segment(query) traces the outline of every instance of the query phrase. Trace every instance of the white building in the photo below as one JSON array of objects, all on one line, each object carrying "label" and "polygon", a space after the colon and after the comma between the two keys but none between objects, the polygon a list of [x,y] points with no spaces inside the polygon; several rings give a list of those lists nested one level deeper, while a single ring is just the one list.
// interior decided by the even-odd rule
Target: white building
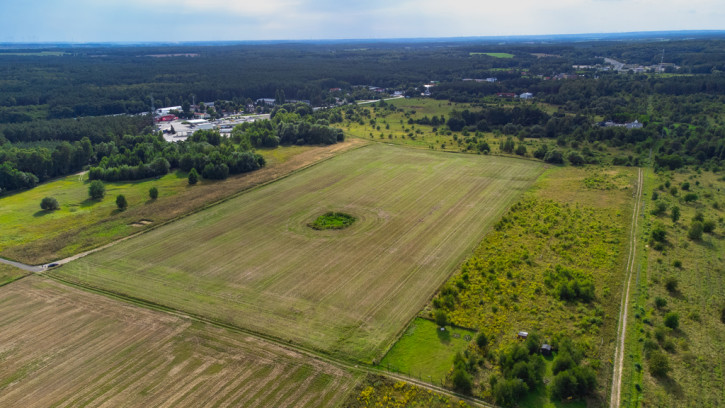
[{"label": "white building", "polygon": [[526,93],[522,93],[519,97],[521,98],[519,99],[525,99],[525,100],[533,98],[533,94],[529,92],[524,92]]}]

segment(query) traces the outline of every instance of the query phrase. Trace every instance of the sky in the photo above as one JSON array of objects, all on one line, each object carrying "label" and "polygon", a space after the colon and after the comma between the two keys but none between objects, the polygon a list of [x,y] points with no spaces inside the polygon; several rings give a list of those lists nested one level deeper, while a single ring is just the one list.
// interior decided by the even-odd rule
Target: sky
[{"label": "sky", "polygon": [[0,12],[0,42],[78,42],[219,41],[450,37],[597,33],[679,30],[725,30],[725,9],[724,0],[463,0],[261,0],[253,1],[199,0],[5,0]]}]

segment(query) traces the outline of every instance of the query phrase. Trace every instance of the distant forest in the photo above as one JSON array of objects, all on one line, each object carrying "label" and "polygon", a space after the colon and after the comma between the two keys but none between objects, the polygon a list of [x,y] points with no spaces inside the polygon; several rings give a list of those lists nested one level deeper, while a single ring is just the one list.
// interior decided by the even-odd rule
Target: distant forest
[{"label": "distant forest", "polygon": [[[604,62],[602,57],[610,57],[624,62],[648,65],[660,63],[663,48],[666,62],[681,66],[680,74],[711,74],[725,71],[725,42],[721,39],[699,39],[684,41],[656,42],[646,41],[539,44],[507,44],[460,42],[413,43],[289,44],[215,46],[75,48],[55,50],[67,52],[64,56],[17,55],[24,50],[0,51],[0,123],[26,122],[36,119],[50,119],[146,112],[150,110],[152,97],[156,107],[180,105],[184,102],[226,100],[242,102],[249,98],[274,97],[277,90],[282,89],[288,99],[305,99],[318,106],[328,101],[330,89],[366,85],[405,90],[418,87],[430,81],[457,82],[464,78],[497,77],[501,82],[484,87],[467,84],[446,88],[447,95],[498,92],[522,92],[539,84],[538,91],[557,96],[561,89],[544,86],[536,76],[574,72],[572,65],[590,65]],[[647,91],[679,95],[703,92],[720,95],[725,89],[725,77],[708,75],[707,79],[664,78],[645,85]],[[506,52],[514,54],[515,58],[497,58],[476,54],[482,52]],[[173,54],[197,56],[159,57]]]},{"label": "distant forest", "polygon": [[[54,56],[38,56],[38,50],[0,50],[0,191],[29,188],[44,180],[93,167],[92,177],[108,180],[133,179],[161,174],[176,166],[185,169],[190,165],[213,179],[265,165],[252,149],[293,143],[302,144],[336,143],[344,138],[340,130],[329,126],[342,120],[339,110],[312,112],[308,105],[288,105],[270,124],[243,127],[228,143],[206,134],[189,140],[185,146],[169,147],[153,131],[150,116],[140,114],[162,106],[181,106],[214,101],[219,109],[238,110],[261,98],[310,101],[313,107],[365,99],[378,99],[395,91],[418,98],[430,83],[429,98],[476,104],[482,109],[455,113],[444,122],[449,131],[498,131],[511,136],[554,139],[561,146],[603,141],[612,147],[629,149],[633,154],[614,163],[636,165],[654,147],[654,164],[672,169],[688,163],[718,165],[725,157],[724,126],[725,110],[725,38],[701,36],[695,39],[594,41],[589,42],[509,43],[465,41],[290,44],[81,47],[53,48]],[[504,100],[496,101],[496,93],[518,94],[532,92],[536,102],[558,107],[554,114],[535,105],[509,110]],[[662,74],[606,69],[605,57],[627,64],[654,66],[665,61]],[[637,120],[645,125],[643,129],[601,128],[593,124],[606,120],[621,123]],[[570,163],[597,162],[586,145]],[[533,154],[538,158],[553,156],[545,149]],[[511,53],[513,58],[496,58]]]}]

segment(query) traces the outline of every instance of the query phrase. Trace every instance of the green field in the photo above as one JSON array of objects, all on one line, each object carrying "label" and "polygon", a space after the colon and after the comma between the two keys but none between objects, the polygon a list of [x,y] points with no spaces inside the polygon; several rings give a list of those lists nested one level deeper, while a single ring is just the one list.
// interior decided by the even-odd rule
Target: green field
[{"label": "green field", "polygon": [[358,377],[330,364],[252,337],[165,313],[144,309],[102,296],[80,291],[37,276],[32,276],[0,288],[0,345],[0,407],[133,406],[142,407],[177,406],[181,407],[218,406],[318,407],[339,405],[358,381]]},{"label": "green field", "polygon": [[[550,343],[558,339],[569,338],[579,344],[588,363],[596,368],[599,387],[594,396],[595,405],[606,402],[607,386],[611,380],[611,359],[614,353],[619,305],[626,260],[627,235],[631,218],[631,202],[634,173],[630,168],[592,167],[588,168],[558,167],[546,171],[529,192],[505,214],[461,268],[444,286],[422,313],[424,317],[432,317],[435,310],[444,310],[455,325],[479,330],[489,337],[488,350],[497,353],[519,342],[515,335],[520,331],[539,334],[541,342]],[[495,358],[474,373],[482,389],[477,394],[487,398],[492,394],[488,379],[499,370]],[[591,298],[562,298],[560,288],[575,282],[582,287],[591,285]],[[539,401],[537,405],[553,403],[544,389],[529,393],[529,401]],[[485,358],[487,353],[482,351],[479,358]]]},{"label": "green field", "polygon": [[[88,181],[86,175],[72,175],[42,184],[32,189],[11,194],[0,196],[0,228],[4,233],[0,235],[0,256],[31,264],[38,264],[61,259],[154,226],[158,224],[193,211],[211,202],[217,201],[257,184],[267,182],[345,149],[355,146],[358,141],[324,147],[293,146],[259,150],[268,162],[266,167],[257,171],[232,177],[223,181],[202,181],[194,187],[189,187],[186,173],[176,171],[157,179],[147,179],[138,181],[106,183],[106,197],[100,201],[88,200]],[[56,211],[42,211],[39,206],[42,197],[54,196],[62,207]],[[114,199],[119,194],[124,194],[130,206],[124,211],[118,211]],[[148,191],[153,185],[159,189],[158,200],[149,200]]]},{"label": "green field", "polygon": [[28,272],[12,266],[0,263],[0,286],[7,284],[29,274]]},{"label": "green field", "polygon": [[424,319],[416,318],[395,345],[386,355],[379,365],[387,370],[399,372],[427,381],[440,384],[453,366],[453,358],[456,353],[465,350],[470,342],[475,336],[475,332],[469,330],[447,326],[443,331],[434,322]]},{"label": "green field", "polygon": [[[515,154],[503,152],[500,146],[508,138],[513,136],[504,135],[499,132],[459,131],[451,131],[444,123],[437,126],[421,124],[408,124],[409,119],[418,120],[427,116],[430,120],[433,116],[449,118],[452,111],[476,110],[481,109],[468,104],[424,98],[401,98],[387,101],[386,104],[395,106],[398,110],[394,112],[373,104],[362,105],[359,109],[365,112],[362,124],[358,121],[350,120],[348,114],[342,123],[334,124],[351,136],[381,143],[400,145],[422,149],[453,152],[479,153],[479,143],[486,142],[490,149],[490,154],[511,157]],[[543,144],[548,144],[552,149],[555,145],[549,140],[538,138],[526,138],[522,141],[514,138],[516,145],[521,144],[527,149],[523,157],[532,158],[534,152]],[[503,103],[508,107],[513,108],[520,105],[521,101],[502,101],[499,97],[486,102],[493,106]],[[600,144],[587,143],[586,146],[598,156],[603,156],[605,148]],[[550,114],[557,112],[558,106],[537,102],[537,107]],[[567,149],[559,147],[566,155]]]},{"label": "green field", "polygon": [[469,55],[474,56],[481,55],[485,55],[496,58],[513,58],[514,56],[515,55],[509,53],[493,52],[470,52]]},{"label": "green field", "polygon": [[[644,222],[640,237],[643,256],[636,278],[629,316],[622,388],[622,407],[680,406],[717,407],[725,401],[725,363],[722,348],[725,343],[725,323],[722,318],[725,307],[725,262],[723,258],[725,251],[725,210],[725,179],[708,171],[681,169],[676,172],[648,173],[644,201]],[[690,227],[697,213],[702,213],[704,221],[713,221],[716,229],[711,233],[704,233],[699,241],[688,236]],[[671,370],[664,376],[651,373],[651,359],[654,354],[664,355]],[[679,317],[679,325],[675,329],[665,326],[665,316],[672,313]],[[663,244],[653,240],[652,231],[662,227],[666,233]],[[672,206],[677,206],[682,214],[675,223],[672,219]],[[687,193],[696,194],[698,198],[690,203],[683,200]],[[666,210],[660,214],[651,213],[661,202]],[[674,291],[665,287],[670,280],[675,283]],[[689,183],[688,190],[683,190],[683,183]],[[673,187],[677,190],[674,196],[671,191]]]},{"label": "green field", "polygon": [[[228,201],[59,268],[54,272],[66,279],[177,308],[344,357],[369,361],[379,359],[408,320],[415,315],[498,217],[539,175],[543,166],[534,162],[490,157],[445,154],[385,146],[377,144],[352,151],[274,183],[255,189]],[[306,225],[324,211],[343,211],[358,218],[347,230],[315,231]]]}]

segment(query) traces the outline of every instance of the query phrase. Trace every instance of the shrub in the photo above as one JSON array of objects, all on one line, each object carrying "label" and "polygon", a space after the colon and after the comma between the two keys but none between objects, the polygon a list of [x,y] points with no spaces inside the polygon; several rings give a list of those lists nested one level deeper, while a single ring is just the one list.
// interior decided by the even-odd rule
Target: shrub
[{"label": "shrub", "polygon": [[117,207],[121,210],[125,210],[127,208],[128,204],[126,199],[124,195],[118,195],[116,198],[116,203]]},{"label": "shrub", "polygon": [[655,306],[659,309],[665,308],[667,304],[667,300],[664,298],[659,296],[655,298]]},{"label": "shrub", "polygon": [[688,237],[692,240],[701,240],[704,227],[703,223],[699,221],[694,221],[696,222],[693,222],[688,232]]},{"label": "shrub", "polygon": [[692,202],[697,200],[698,199],[698,195],[694,193],[689,193],[684,196],[684,201],[687,202]]},{"label": "shrub", "polygon": [[689,191],[690,185],[690,183],[688,182],[683,182],[680,187],[684,191]]},{"label": "shrub", "polygon": [[105,195],[105,187],[102,181],[98,180],[95,180],[90,183],[89,188],[89,194],[90,198],[95,200],[102,199]]},{"label": "shrub", "polygon": [[568,370],[575,366],[575,362],[569,354],[569,353],[562,352],[557,355],[553,362],[552,369],[552,373],[555,375],[560,372]]},{"label": "shrub", "polygon": [[653,191],[652,194],[652,200],[655,201],[658,199],[659,195],[657,191]]},{"label": "shrub", "polygon": [[479,332],[476,338],[476,343],[479,348],[485,348],[488,344],[488,338],[484,332]]},{"label": "shrub", "polygon": [[158,195],[158,191],[157,187],[154,186],[149,189],[149,195],[150,199],[154,200],[157,199]]},{"label": "shrub", "polygon": [[552,150],[547,152],[544,157],[544,161],[550,163],[554,163],[559,164],[563,163],[563,157],[562,153],[555,149]]},{"label": "shrub", "polygon": [[673,187],[675,186],[671,187],[670,188],[670,193],[672,196],[676,196],[678,192],[678,191],[677,187]]},{"label": "shrub", "polygon": [[703,222],[703,232],[707,233],[711,233],[714,231],[715,227],[715,222],[711,220],[710,220]]},{"label": "shrub", "polygon": [[577,166],[584,164],[584,160],[582,156],[575,152],[571,152],[568,156],[567,158],[572,165]]},{"label": "shrub", "polygon": [[519,144],[516,149],[515,152],[515,154],[521,156],[525,156],[527,152],[527,151],[526,147],[522,144]]},{"label": "shrub", "polygon": [[440,309],[435,312],[435,321],[438,326],[443,327],[447,325],[448,323],[448,317],[445,311],[441,309]]},{"label": "shrub", "polygon": [[666,326],[674,330],[678,329],[679,325],[679,315],[674,312],[670,312],[665,315],[664,322],[665,326]]},{"label": "shrub", "polygon": [[667,356],[659,350],[655,350],[650,353],[649,364],[649,370],[652,375],[656,377],[666,377],[670,369],[669,362]]},{"label": "shrub", "polygon": [[663,214],[667,209],[667,204],[664,202],[659,201],[655,206],[650,212],[653,215],[658,216]]},{"label": "shrub", "polygon": [[455,368],[452,376],[452,380],[455,390],[461,393],[466,394],[471,394],[473,383],[471,375],[462,367]]},{"label": "shrub", "polygon": [[658,242],[665,242],[666,240],[666,231],[663,225],[659,224],[659,225],[655,226],[652,231],[651,234],[652,235],[652,239]]},{"label": "shrub", "polygon": [[679,220],[681,213],[680,208],[677,206],[673,206],[671,210],[671,218],[674,223],[675,223]]},{"label": "shrub", "polygon": [[57,200],[53,197],[46,197],[41,200],[41,201],[40,205],[41,209],[49,211],[55,210],[59,210],[60,206]]},{"label": "shrub", "polygon": [[571,397],[576,398],[580,398],[592,392],[596,386],[596,376],[592,367],[579,366],[569,370],[563,371],[555,376],[551,386],[552,397],[556,399],[563,400]]},{"label": "shrub", "polygon": [[194,168],[192,168],[189,173],[188,176],[188,184],[193,185],[195,185],[198,181],[199,176],[197,170]]},{"label": "shrub", "polygon": [[528,391],[528,386],[520,379],[511,379],[509,380],[500,380],[495,383],[492,391],[496,404],[506,407],[510,407],[515,405]]},{"label": "shrub", "polygon": [[682,263],[680,260],[676,260],[672,262],[674,267],[679,269],[682,268]]},{"label": "shrub", "polygon": [[676,292],[678,287],[678,282],[677,278],[671,276],[671,277],[666,278],[665,283],[665,288],[670,292]]}]

